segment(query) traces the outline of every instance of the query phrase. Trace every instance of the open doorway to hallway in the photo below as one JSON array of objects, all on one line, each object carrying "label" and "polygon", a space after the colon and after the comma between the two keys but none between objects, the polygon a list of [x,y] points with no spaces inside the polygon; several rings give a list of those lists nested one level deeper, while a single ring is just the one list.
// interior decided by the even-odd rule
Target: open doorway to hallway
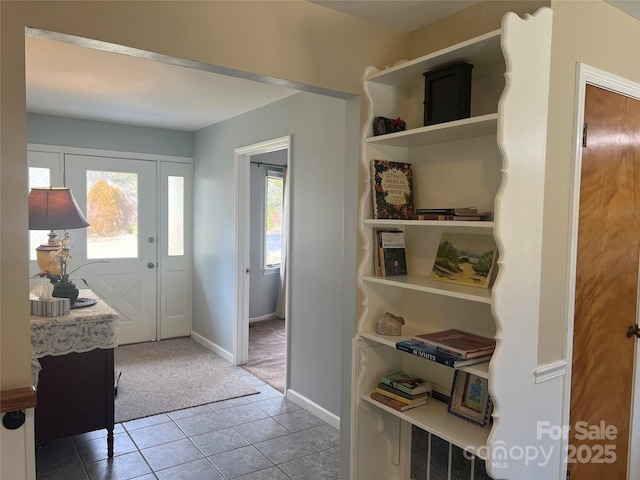
[{"label": "open doorway to hallway", "polygon": [[288,137],[252,146],[240,150],[249,154],[237,156],[239,172],[248,166],[248,175],[239,176],[238,181],[244,182],[244,207],[238,212],[245,227],[244,232],[248,232],[248,254],[246,237],[238,237],[245,246],[239,269],[245,266],[240,298],[243,306],[237,310],[244,313],[236,318],[238,335],[242,337],[237,345],[240,362],[246,370],[281,392],[285,393],[287,337],[286,332],[286,308],[287,302],[286,271],[288,219],[288,196],[289,184],[287,171],[289,164]]}]

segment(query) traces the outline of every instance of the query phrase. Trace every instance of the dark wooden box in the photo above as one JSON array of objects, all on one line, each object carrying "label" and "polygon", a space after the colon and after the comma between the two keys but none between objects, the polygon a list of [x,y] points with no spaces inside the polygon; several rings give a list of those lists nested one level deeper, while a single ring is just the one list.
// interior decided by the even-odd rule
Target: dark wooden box
[{"label": "dark wooden box", "polygon": [[470,117],[471,78],[473,65],[461,62],[448,65],[441,68],[424,73],[425,81],[424,124],[426,126]]}]

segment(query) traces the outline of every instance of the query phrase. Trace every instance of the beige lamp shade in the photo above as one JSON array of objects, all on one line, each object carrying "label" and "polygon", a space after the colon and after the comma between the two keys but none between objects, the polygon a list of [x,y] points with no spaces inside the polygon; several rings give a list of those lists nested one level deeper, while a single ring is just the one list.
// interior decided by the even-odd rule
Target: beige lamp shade
[{"label": "beige lamp shade", "polygon": [[51,252],[58,249],[55,230],[84,228],[90,225],[80,210],[69,187],[48,187],[46,188],[32,188],[28,198],[29,230],[50,230],[48,243],[36,248],[38,264],[42,272],[54,275],[60,274],[59,266],[57,262],[51,258]]}]

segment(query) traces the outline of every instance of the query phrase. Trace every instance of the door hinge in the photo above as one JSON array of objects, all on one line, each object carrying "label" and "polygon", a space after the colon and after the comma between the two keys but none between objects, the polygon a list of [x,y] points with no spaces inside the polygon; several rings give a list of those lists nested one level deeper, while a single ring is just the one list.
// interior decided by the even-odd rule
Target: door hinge
[{"label": "door hinge", "polygon": [[587,147],[587,125],[585,122],[583,126],[582,141],[582,147],[585,148]]}]

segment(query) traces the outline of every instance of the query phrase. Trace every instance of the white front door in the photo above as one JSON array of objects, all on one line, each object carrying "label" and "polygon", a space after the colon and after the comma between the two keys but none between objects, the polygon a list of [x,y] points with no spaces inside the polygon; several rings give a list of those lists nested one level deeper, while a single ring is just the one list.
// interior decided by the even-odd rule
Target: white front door
[{"label": "white front door", "polygon": [[85,214],[91,226],[86,229],[70,230],[72,259],[68,270],[81,267],[70,276],[80,289],[87,286],[121,314],[119,344],[153,341],[159,338],[157,324],[157,274],[158,270],[157,231],[157,162],[141,160],[66,154],[65,159],[65,184],[70,187],[80,208]]}]

